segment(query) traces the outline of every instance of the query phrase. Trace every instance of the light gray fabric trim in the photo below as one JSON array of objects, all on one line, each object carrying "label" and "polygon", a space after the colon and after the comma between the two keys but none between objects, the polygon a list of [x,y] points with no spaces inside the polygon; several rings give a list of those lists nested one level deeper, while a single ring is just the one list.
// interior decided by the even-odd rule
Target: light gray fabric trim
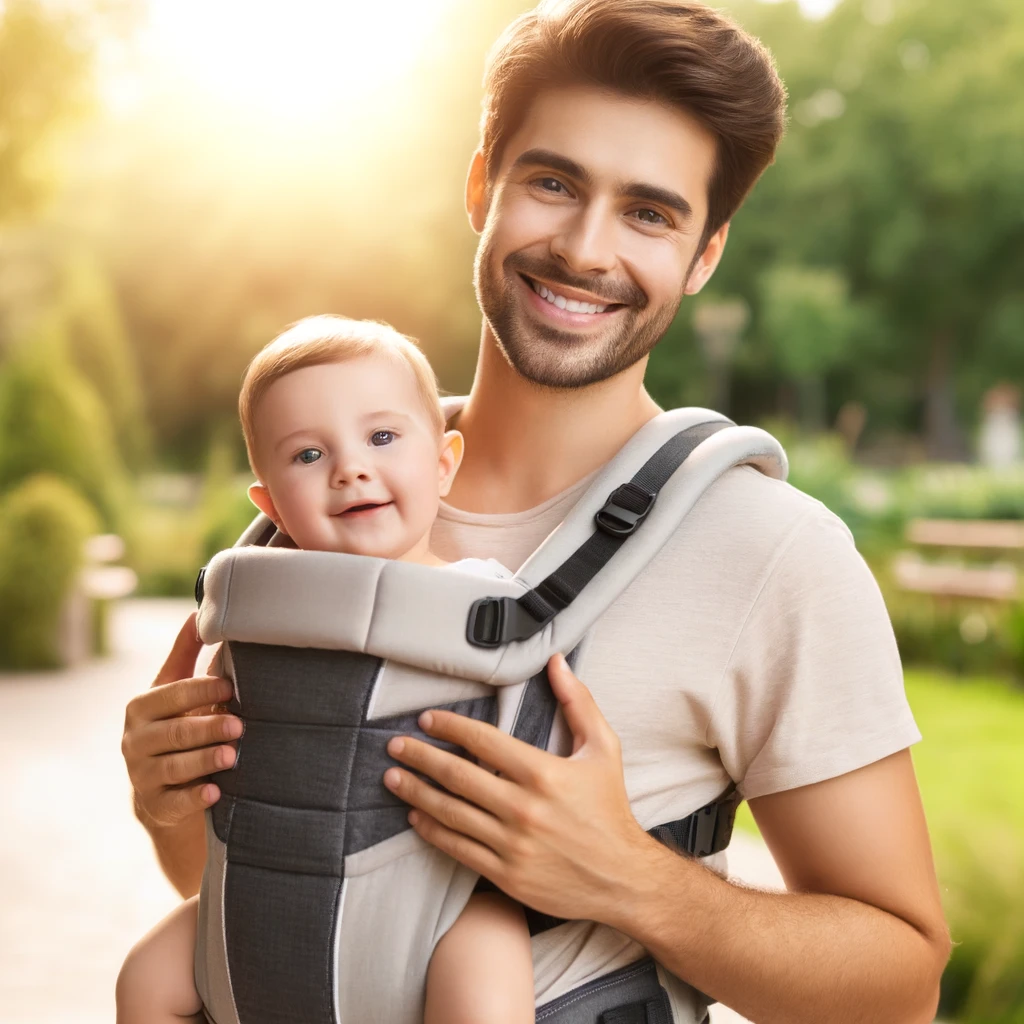
[{"label": "light gray fabric trim", "polygon": [[516,684],[536,674],[553,652],[570,650],[680,526],[687,512],[716,478],[736,464],[750,464],[770,476],[785,477],[786,458],[776,440],[752,427],[728,427],[706,440],[666,484],[642,528],[626,542],[588,588],[544,630],[528,640],[491,651],[470,645],[465,638],[468,610],[474,600],[488,596],[514,596],[537,584],[559,565],[593,532],[593,517],[614,487],[629,479],[667,438],[694,424],[723,417],[703,409],[682,409],[665,413],[646,423],[600,472],[567,519],[528,560],[513,580],[488,579],[414,564],[333,553],[239,547],[215,556],[207,570],[198,628],[207,643],[227,638],[293,646],[352,650],[399,661],[433,672],[500,685]]},{"label": "light gray fabric trim", "polygon": [[226,948],[224,909],[224,882],[226,870],[226,849],[214,833],[211,816],[208,811],[206,815],[207,860],[201,885],[195,957],[195,979],[197,990],[203,1002],[206,1015],[213,1024],[239,1024],[233,995]]}]

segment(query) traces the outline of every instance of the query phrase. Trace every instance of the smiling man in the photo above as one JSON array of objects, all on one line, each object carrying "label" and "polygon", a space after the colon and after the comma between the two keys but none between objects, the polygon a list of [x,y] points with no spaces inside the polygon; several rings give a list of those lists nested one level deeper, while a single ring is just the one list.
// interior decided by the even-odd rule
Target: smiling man
[{"label": "smiling man", "polygon": [[[880,595],[843,525],[816,501],[744,467],[713,485],[655,559],[596,624],[578,668],[586,687],[561,664],[552,665],[551,680],[575,737],[575,754],[559,760],[481,724],[438,711],[423,717],[427,733],[463,746],[500,770],[500,778],[414,738],[392,742],[393,757],[445,784],[444,794],[399,767],[388,770],[386,784],[412,805],[416,831],[528,906],[568,920],[533,939],[538,1003],[650,954],[662,964],[675,1022],[703,1021],[708,994],[760,1022],[930,1022],[949,946],[908,746],[919,738],[905,700],[898,656]],[[509,27],[489,59],[481,146],[469,170],[466,208],[480,239],[474,275],[484,319],[476,378],[456,423],[466,439],[466,458],[434,530],[433,546],[443,558],[490,557],[518,567],[573,506],[593,476],[658,409],[642,386],[647,357],[686,297],[701,290],[723,255],[730,219],[773,156],[784,121],[784,91],[765,50],[720,14],[699,4],[649,0],[572,0],[544,4]],[[231,695],[227,681],[192,677],[198,646],[187,624],[154,687],[128,706],[124,746],[140,818],[151,832],[166,872],[184,894],[197,891],[204,855],[202,810],[219,797],[204,775],[230,765],[241,723],[229,716],[178,716]],[[742,888],[653,841],[644,828],[691,813],[733,785],[746,797],[791,891],[775,895]]]}]

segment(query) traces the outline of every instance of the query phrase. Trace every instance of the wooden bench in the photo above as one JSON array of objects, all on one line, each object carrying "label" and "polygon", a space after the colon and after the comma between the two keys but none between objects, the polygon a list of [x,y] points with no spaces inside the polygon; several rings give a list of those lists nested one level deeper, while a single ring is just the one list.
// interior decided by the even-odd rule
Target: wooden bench
[{"label": "wooden bench", "polygon": [[1012,601],[1020,598],[1020,578],[1017,566],[1006,559],[1024,552],[1024,523],[1013,521],[985,521],[916,519],[909,523],[906,532],[906,541],[926,549],[985,551],[1005,558],[986,565],[928,561],[919,552],[905,551],[897,555],[893,564],[893,574],[900,589],[941,597],[976,599],[995,601]]}]

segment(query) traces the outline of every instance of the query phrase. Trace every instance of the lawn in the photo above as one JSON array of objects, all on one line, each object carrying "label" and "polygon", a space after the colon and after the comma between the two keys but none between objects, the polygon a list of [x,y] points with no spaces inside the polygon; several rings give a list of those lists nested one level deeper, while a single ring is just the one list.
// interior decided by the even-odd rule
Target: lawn
[{"label": "lawn", "polygon": [[[948,1017],[984,1024],[1024,1024],[1024,691],[998,679],[953,677],[930,671],[907,670],[906,690],[924,739],[912,752],[927,814],[946,910],[957,947],[944,981],[943,1012]],[[740,828],[757,831],[745,804],[737,818]]]}]

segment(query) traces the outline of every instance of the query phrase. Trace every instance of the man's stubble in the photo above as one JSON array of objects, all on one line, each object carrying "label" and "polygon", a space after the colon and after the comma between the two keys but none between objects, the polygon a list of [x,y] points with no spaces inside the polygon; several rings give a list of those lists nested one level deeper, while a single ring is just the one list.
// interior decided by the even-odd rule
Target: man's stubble
[{"label": "man's stubble", "polygon": [[[503,356],[517,374],[536,385],[560,389],[580,389],[614,377],[643,359],[664,335],[674,319],[683,298],[685,282],[673,300],[653,310],[646,295],[636,284],[599,278],[584,278],[570,273],[554,261],[537,259],[520,252],[509,253],[496,273],[493,268],[493,233],[484,229],[474,263],[474,282],[478,303]],[[590,338],[542,324],[520,312],[516,278],[520,272],[553,283],[581,289],[625,305],[614,314],[615,322],[605,333]]]}]

